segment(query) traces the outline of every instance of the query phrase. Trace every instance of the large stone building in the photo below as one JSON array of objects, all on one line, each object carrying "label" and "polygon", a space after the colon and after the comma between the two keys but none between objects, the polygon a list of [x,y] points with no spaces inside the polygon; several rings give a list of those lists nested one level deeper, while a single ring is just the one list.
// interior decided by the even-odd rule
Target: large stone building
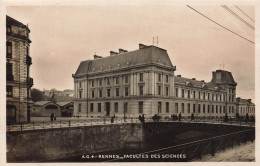
[{"label": "large stone building", "polygon": [[247,113],[250,116],[255,116],[255,104],[250,100],[252,99],[243,99],[239,97],[237,99],[236,106],[237,104],[236,109],[237,109],[236,111],[240,114],[238,115],[245,116],[246,116]]},{"label": "large stone building", "polygon": [[200,81],[194,78],[190,79],[179,76],[173,76],[176,69],[172,64],[166,50],[155,46],[147,46],[139,43],[139,49],[134,51],[129,52],[119,48],[119,53],[111,51],[109,57],[104,57],[94,55],[94,60],[89,60],[81,62],[75,74],[73,74],[74,82],[74,113],[83,116],[90,116],[99,117],[115,115],[117,116],[136,117],[141,114],[148,116],[152,116],[156,114],[163,116],[168,116],[181,113],[184,116],[189,116],[193,113],[196,116],[223,116],[227,113],[230,116],[235,116],[237,112],[236,89],[237,84],[234,80],[232,73],[224,70],[218,70],[214,71],[210,82]]},{"label": "large stone building", "polygon": [[33,85],[33,80],[30,76],[30,66],[32,62],[30,55],[30,45],[31,41],[29,38],[30,29],[22,23],[8,16],[6,18],[6,111],[7,123],[26,122],[30,121],[30,107],[32,103],[30,96],[30,89]]}]

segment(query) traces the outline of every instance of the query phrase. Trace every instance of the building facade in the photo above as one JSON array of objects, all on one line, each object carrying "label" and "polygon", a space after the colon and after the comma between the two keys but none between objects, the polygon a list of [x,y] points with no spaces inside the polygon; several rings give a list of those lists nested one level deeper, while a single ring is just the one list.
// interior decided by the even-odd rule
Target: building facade
[{"label": "building facade", "polygon": [[30,45],[31,41],[29,38],[30,29],[25,25],[18,21],[8,16],[6,18],[6,111],[7,123],[30,122],[30,107],[32,103],[30,95],[30,89],[33,85],[33,80],[30,76],[30,65],[32,64],[32,60],[30,54]]},{"label": "building facade", "polygon": [[94,54],[94,60],[89,60],[81,62],[75,74],[72,75],[74,79],[74,113],[80,116],[97,117],[101,117],[114,115],[124,117],[136,117],[141,114],[145,114],[148,117],[157,114],[161,116],[169,116],[175,114],[182,114],[182,116],[191,116],[191,114],[200,117],[218,117],[226,115],[234,116],[238,113],[236,95],[236,88],[237,84],[234,79],[231,72],[223,70],[217,70],[212,73],[212,80],[208,82],[197,80],[194,78],[190,79],[174,75],[176,67],[172,65],[171,61],[166,50],[155,46],[147,46],[139,43],[139,49],[131,52],[121,49],[117,52],[111,51],[109,57],[102,57]]},{"label": "building facade", "polygon": [[169,108],[173,106],[173,100],[174,76],[175,66],[172,65],[166,50],[153,46],[147,46],[139,43],[139,49],[134,51],[129,52],[120,48],[118,53],[111,51],[110,56],[105,58],[95,55],[94,56],[95,60],[89,60],[81,62],[75,74],[73,74],[74,82],[74,115],[99,117],[115,115],[116,116],[135,117],[140,114],[153,115],[151,114],[161,113],[162,109],[167,109],[167,114],[170,114]]},{"label": "building facade", "polygon": [[239,97],[237,99],[236,105],[237,111],[239,114],[240,115],[245,117],[247,113],[250,116],[255,116],[255,105],[252,101],[251,103],[251,99],[243,99]]}]

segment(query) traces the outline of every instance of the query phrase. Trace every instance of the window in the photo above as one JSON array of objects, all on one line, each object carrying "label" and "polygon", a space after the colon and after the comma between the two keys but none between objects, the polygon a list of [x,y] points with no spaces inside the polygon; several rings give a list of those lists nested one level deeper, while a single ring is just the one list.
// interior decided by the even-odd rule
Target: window
[{"label": "window", "polygon": [[220,101],[222,101],[222,95],[218,96],[220,97]]},{"label": "window", "polygon": [[107,97],[110,97],[110,89],[107,89]]},{"label": "window", "polygon": [[234,113],[234,106],[232,106],[232,113]]},{"label": "window", "polygon": [[208,93],[208,100],[210,100],[210,93]]},{"label": "window", "polygon": [[212,99],[214,102],[214,94],[212,94]]},{"label": "window", "polygon": [[93,112],[94,108],[94,104],[92,103],[90,103],[90,112]]},{"label": "window", "polygon": [[79,88],[82,88],[82,84],[83,83],[79,82]]},{"label": "window", "polygon": [[178,88],[175,88],[175,94],[177,98],[178,96]]},{"label": "window", "polygon": [[79,103],[78,106],[78,112],[81,112],[81,103]]},{"label": "window", "polygon": [[184,89],[182,89],[182,98],[184,98]]},{"label": "window", "polygon": [[203,100],[207,99],[206,98],[206,95],[204,91],[203,93]]},{"label": "window", "polygon": [[203,104],[203,113],[205,113],[205,104]]},{"label": "window", "polygon": [[210,113],[210,105],[208,105],[208,113]]},{"label": "window", "polygon": [[193,113],[195,113],[196,108],[194,103],[193,105]]},{"label": "window", "polygon": [[127,74],[125,77],[125,82],[126,84],[130,81],[128,81],[129,76]]},{"label": "window", "polygon": [[193,97],[195,100],[196,96],[196,91],[193,91]]},{"label": "window", "polygon": [[222,105],[220,105],[220,111],[218,112],[222,113]]},{"label": "window", "polygon": [[158,86],[158,95],[161,95],[161,86]]},{"label": "window", "polygon": [[169,96],[169,87],[166,87],[166,96]]},{"label": "window", "polygon": [[140,76],[139,80],[142,81],[143,81],[143,73],[139,73],[141,74],[138,76]]},{"label": "window", "polygon": [[102,86],[102,79],[99,79],[99,86]]},{"label": "window", "polygon": [[158,102],[158,113],[161,113],[161,102]]},{"label": "window", "polygon": [[114,105],[115,113],[118,113],[118,102],[115,102]]},{"label": "window", "polygon": [[188,103],[187,105],[188,109],[187,107],[187,112],[190,113],[190,103]]},{"label": "window", "polygon": [[119,77],[116,77],[116,84],[119,84]]},{"label": "window", "polygon": [[214,113],[214,105],[212,105],[212,113]]},{"label": "window", "polygon": [[226,111],[226,109],[224,105],[223,107],[223,113],[227,112]]},{"label": "window", "polygon": [[232,96],[232,102],[234,102],[234,96]]},{"label": "window", "polygon": [[124,112],[127,113],[128,109],[128,103],[126,102],[124,102]]},{"label": "window", "polygon": [[7,42],[6,45],[7,51],[6,49],[6,54],[7,58],[12,58],[12,42]]},{"label": "window", "polygon": [[95,96],[95,93],[93,89],[92,91],[92,98],[96,97]]},{"label": "window", "polygon": [[170,76],[166,75],[166,83],[170,82],[169,81],[169,77]]},{"label": "window", "polygon": [[184,113],[184,103],[182,103],[181,110],[182,113]]},{"label": "window", "polygon": [[6,96],[8,97],[12,97],[13,95],[13,87],[11,86],[7,86],[6,89]]},{"label": "window", "polygon": [[199,91],[199,99],[201,99],[201,93]]},{"label": "window", "polygon": [[93,88],[94,86],[94,80],[91,80],[91,84]]},{"label": "window", "polygon": [[175,112],[178,113],[178,103],[175,103]]},{"label": "window", "polygon": [[225,102],[226,100],[226,96],[224,94],[223,98]]},{"label": "window", "polygon": [[169,102],[166,102],[166,113],[169,113]]},{"label": "window", "polygon": [[218,105],[216,105],[216,113],[218,113]]},{"label": "window", "polygon": [[82,96],[82,91],[79,91],[79,97],[81,100]]},{"label": "window", "polygon": [[6,73],[7,81],[13,81],[13,76],[12,67],[12,63],[7,63],[6,66]]},{"label": "window", "polygon": [[139,102],[139,113],[143,113],[143,102]]},{"label": "window", "polygon": [[139,86],[139,95],[143,95],[143,86]]},{"label": "window", "polygon": [[188,90],[188,98],[190,98],[190,90]]},{"label": "window", "polygon": [[99,90],[99,97],[102,98],[102,90]]},{"label": "window", "polygon": [[231,113],[231,106],[229,106],[229,113]]},{"label": "window", "polygon": [[231,95],[229,95],[229,103],[231,100]]},{"label": "window", "polygon": [[161,82],[161,73],[158,73],[158,82]]},{"label": "window", "polygon": [[107,85],[110,85],[110,78],[107,78]]},{"label": "window", "polygon": [[198,106],[198,113],[200,113],[200,108],[201,108],[199,103]]},{"label": "window", "polygon": [[119,97],[119,88],[116,88],[116,96]]},{"label": "window", "polygon": [[98,112],[101,112],[101,103],[98,103]]},{"label": "window", "polygon": [[128,96],[128,87],[125,87],[125,96]]},{"label": "window", "polygon": [[216,94],[216,101],[218,101],[218,94]]}]

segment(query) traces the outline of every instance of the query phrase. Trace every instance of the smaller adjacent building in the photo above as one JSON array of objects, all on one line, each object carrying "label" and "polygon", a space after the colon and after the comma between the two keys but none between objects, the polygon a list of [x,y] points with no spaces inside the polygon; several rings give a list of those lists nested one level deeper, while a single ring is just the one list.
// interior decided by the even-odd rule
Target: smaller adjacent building
[{"label": "smaller adjacent building", "polygon": [[56,116],[60,117],[61,116],[67,117],[68,116],[72,116],[73,114],[73,102],[64,102],[46,101],[39,101],[34,103],[31,109],[31,116],[34,117],[49,117],[53,112]]},{"label": "smaller adjacent building", "polygon": [[241,97],[237,97],[239,98],[236,98],[237,112],[238,112],[240,116],[246,116],[247,112],[249,116],[255,116],[255,104],[250,100],[252,99],[242,99]]}]

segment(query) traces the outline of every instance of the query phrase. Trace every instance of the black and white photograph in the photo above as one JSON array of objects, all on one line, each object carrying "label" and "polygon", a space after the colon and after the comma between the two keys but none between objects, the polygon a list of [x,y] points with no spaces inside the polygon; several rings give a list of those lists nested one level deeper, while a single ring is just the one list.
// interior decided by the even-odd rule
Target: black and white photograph
[{"label": "black and white photograph", "polygon": [[194,163],[203,162],[210,163],[225,162],[234,163],[241,162],[245,164],[256,165],[257,147],[256,118],[258,105],[257,92],[259,88],[259,64],[257,60],[257,2],[232,3],[173,3],[173,1],[109,1],[101,0],[97,2],[91,1],[72,1],[47,3],[13,2],[1,1],[1,14],[1,129],[3,150],[1,159],[3,164],[40,163],[46,165],[50,164],[109,163],[178,163],[183,162]]}]

